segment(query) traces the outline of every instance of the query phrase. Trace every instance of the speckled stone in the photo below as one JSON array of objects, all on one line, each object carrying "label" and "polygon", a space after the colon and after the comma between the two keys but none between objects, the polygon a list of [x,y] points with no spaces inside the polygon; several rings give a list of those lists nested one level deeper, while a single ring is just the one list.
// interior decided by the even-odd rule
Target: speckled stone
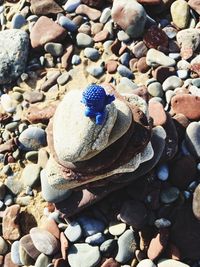
[{"label": "speckled stone", "polygon": [[[182,29],[186,28],[188,24],[190,16],[189,11],[189,7],[188,3],[184,0],[177,0],[173,2],[171,6],[171,14],[173,23],[179,28]],[[180,15],[181,13],[181,17]]]}]

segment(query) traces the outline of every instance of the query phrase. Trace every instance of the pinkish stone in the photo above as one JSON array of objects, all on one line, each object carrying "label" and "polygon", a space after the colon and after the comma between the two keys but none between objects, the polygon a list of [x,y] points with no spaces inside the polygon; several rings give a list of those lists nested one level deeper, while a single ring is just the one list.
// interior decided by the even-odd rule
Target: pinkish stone
[{"label": "pinkish stone", "polygon": [[3,235],[4,239],[13,241],[19,239],[20,235],[20,227],[18,223],[20,208],[20,206],[16,204],[6,208],[5,213],[3,219],[2,225]]}]

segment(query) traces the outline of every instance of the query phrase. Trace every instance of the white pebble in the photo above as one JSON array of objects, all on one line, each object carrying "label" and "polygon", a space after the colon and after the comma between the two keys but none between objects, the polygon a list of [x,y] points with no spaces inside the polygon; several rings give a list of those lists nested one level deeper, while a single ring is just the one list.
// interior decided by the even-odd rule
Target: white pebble
[{"label": "white pebble", "polygon": [[177,70],[177,76],[182,79],[186,79],[188,76],[188,70]]},{"label": "white pebble", "polygon": [[7,194],[4,199],[4,204],[7,206],[9,206],[13,204],[13,199],[12,195],[8,194]]},{"label": "white pebble", "polygon": [[171,226],[171,222],[168,220],[164,218],[159,218],[161,219],[157,219],[154,223],[155,226],[159,229],[169,227]]}]

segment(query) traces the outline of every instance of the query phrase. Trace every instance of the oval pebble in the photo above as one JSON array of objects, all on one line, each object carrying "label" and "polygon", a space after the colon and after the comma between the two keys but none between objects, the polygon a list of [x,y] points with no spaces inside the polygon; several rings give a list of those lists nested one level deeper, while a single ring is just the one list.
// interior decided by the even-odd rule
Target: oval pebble
[{"label": "oval pebble", "polygon": [[109,227],[109,233],[114,236],[118,236],[122,234],[123,234],[126,229],[126,225],[125,223],[115,222],[110,222]]},{"label": "oval pebble", "polygon": [[89,236],[95,234],[99,232],[103,232],[105,228],[105,226],[103,222],[102,221],[89,217],[83,216],[78,218],[78,221],[81,225],[83,232],[84,236]]},{"label": "oval pebble", "polygon": [[15,102],[12,100],[11,96],[7,94],[3,94],[2,96],[1,94],[1,104],[4,110],[9,113],[13,113],[16,109],[16,105],[17,106]]},{"label": "oval pebble", "polygon": [[128,77],[126,78],[132,79],[134,76],[131,70],[125,66],[121,65],[119,65],[117,69],[118,73],[123,77]]},{"label": "oval pebble", "polygon": [[168,204],[172,203],[178,199],[180,192],[178,188],[176,187],[169,187],[169,188],[162,190],[160,196],[161,200],[164,204]]},{"label": "oval pebble", "polygon": [[60,16],[58,20],[58,23],[64,28],[70,32],[74,32],[77,31],[77,25],[70,19],[64,16]]},{"label": "oval pebble", "polygon": [[71,60],[72,65],[77,65],[81,63],[81,59],[79,55],[73,55],[72,58],[72,62]]},{"label": "oval pebble", "polygon": [[76,8],[80,5],[81,1],[82,0],[69,0],[65,3],[64,8],[64,10],[68,12],[74,12]]},{"label": "oval pebble", "polygon": [[169,169],[167,164],[161,164],[157,169],[157,173],[158,179],[162,181],[166,181],[168,179],[169,175]]},{"label": "oval pebble", "polygon": [[50,43],[46,43],[44,47],[44,48],[46,52],[51,54],[53,56],[57,57],[62,55],[63,53],[63,45],[59,43],[49,42]]},{"label": "oval pebble", "polygon": [[20,258],[19,249],[19,245],[20,245],[19,241],[14,241],[11,246],[11,259],[14,264],[21,266],[22,264]]},{"label": "oval pebble", "polygon": [[156,266],[152,260],[148,259],[143,259],[145,260],[141,260],[136,266],[137,267],[156,267]]},{"label": "oval pebble", "polygon": [[173,75],[173,76],[168,77],[163,83],[162,86],[164,91],[171,90],[173,90],[177,88],[182,86],[183,85],[183,81],[178,77]]},{"label": "oval pebble", "polygon": [[100,250],[102,254],[109,257],[113,251],[114,250],[116,249],[117,245],[117,240],[113,239],[108,239],[102,243],[100,247]]},{"label": "oval pebble", "polygon": [[169,227],[171,226],[171,222],[168,220],[164,218],[159,218],[161,219],[157,219],[154,223],[155,226],[159,229]]},{"label": "oval pebble", "polygon": [[70,242],[74,242],[78,241],[81,237],[82,235],[82,231],[81,227],[79,223],[75,221],[71,222],[70,222],[64,232],[65,235]]},{"label": "oval pebble", "polygon": [[88,47],[84,49],[84,55],[91,60],[95,61],[99,59],[100,55],[97,49]]},{"label": "oval pebble", "polygon": [[13,26],[10,26],[14,29],[19,29],[28,22],[26,20],[21,14],[15,14],[12,19],[11,24]]},{"label": "oval pebble", "polygon": [[77,46],[84,48],[85,47],[89,47],[93,45],[93,39],[88,35],[84,33],[78,33],[76,37]]},{"label": "oval pebble", "polygon": [[163,95],[163,91],[161,83],[157,82],[154,82],[150,84],[147,89],[148,89],[148,91],[151,96],[158,97],[162,97]]},{"label": "oval pebble", "polygon": [[22,150],[29,151],[35,150],[36,151],[40,148],[46,145],[46,134],[44,130],[37,127],[31,126],[23,131],[20,135],[19,138],[20,147]]},{"label": "oval pebble", "polygon": [[34,267],[39,267],[46,266],[51,263],[51,258],[46,255],[42,253],[38,256],[38,257],[35,263]]},{"label": "oval pebble", "polygon": [[85,242],[91,245],[101,245],[105,240],[105,236],[101,233],[96,233],[96,234],[89,236],[85,239]]},{"label": "oval pebble", "polygon": [[97,77],[101,76],[104,72],[104,68],[100,66],[94,67],[96,66],[91,66],[87,68],[87,72],[92,75],[92,76]]}]

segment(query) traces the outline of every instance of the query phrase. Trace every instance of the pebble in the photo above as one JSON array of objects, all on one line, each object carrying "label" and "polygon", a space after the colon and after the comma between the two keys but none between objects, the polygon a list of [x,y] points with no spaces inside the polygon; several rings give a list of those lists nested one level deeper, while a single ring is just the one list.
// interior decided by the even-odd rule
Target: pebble
[{"label": "pebble", "polygon": [[5,196],[6,192],[6,187],[4,183],[2,182],[0,182],[0,200],[3,200]]},{"label": "pebble", "polygon": [[91,246],[88,244],[82,243],[78,243],[80,244],[73,244],[69,249],[68,253],[68,257],[69,265],[72,267],[82,266],[83,267],[91,267],[96,266],[99,262],[101,258],[100,252],[98,247],[96,246]]},{"label": "pebble", "polygon": [[183,82],[179,77],[175,76],[170,76],[172,77],[168,77],[163,83],[162,86],[164,91],[166,92],[168,90],[173,90],[177,88],[182,86],[183,84]]},{"label": "pebble", "polygon": [[82,231],[81,227],[79,223],[75,221],[71,222],[70,222],[64,232],[65,235],[69,241],[74,243],[74,242],[78,241],[81,237],[82,235]]},{"label": "pebble", "polygon": [[124,232],[126,229],[126,225],[125,223],[115,222],[110,222],[109,227],[108,229],[110,234],[114,236],[119,236],[124,233]]},{"label": "pebble", "polygon": [[85,242],[91,245],[101,245],[105,240],[105,236],[101,233],[96,233],[96,234],[89,236],[85,239]]},{"label": "pebble", "polygon": [[38,151],[30,151],[26,153],[25,156],[26,160],[27,160],[33,163],[36,163],[38,159]]},{"label": "pebble", "polygon": [[100,66],[91,66],[87,68],[87,72],[91,75],[98,78],[99,77],[102,75],[103,75],[104,71],[104,68]]},{"label": "pebble", "polygon": [[134,253],[136,249],[135,233],[132,230],[128,229],[130,230],[126,230],[118,239],[118,250],[117,254],[115,258],[116,261],[120,263],[126,263],[126,262],[134,257]]},{"label": "pebble", "polygon": [[145,260],[141,260],[136,266],[137,267],[156,267],[156,266],[153,262],[152,260],[148,259],[143,259]]},{"label": "pebble", "polygon": [[55,254],[58,250],[59,248],[59,244],[57,239],[49,232],[45,230],[35,227],[30,230],[30,235],[34,245],[37,249],[39,251],[47,255],[51,255]]},{"label": "pebble", "polygon": [[173,267],[171,266],[176,267],[189,267],[190,265],[184,263],[176,260],[170,259],[161,259],[160,261],[159,259],[158,266],[159,267]]},{"label": "pebble", "polygon": [[123,30],[119,30],[121,31],[118,31],[117,36],[119,40],[120,41],[124,42],[128,42],[130,39],[129,35],[125,32]]},{"label": "pebble", "polygon": [[76,22],[75,24],[72,20],[65,16],[60,16],[58,20],[58,23],[63,27],[70,32],[75,32],[77,31],[77,27]]},{"label": "pebble", "polygon": [[23,131],[20,135],[19,138],[20,148],[25,151],[30,151],[34,150],[36,151],[40,148],[46,145],[46,134],[44,130],[37,127],[31,126]]},{"label": "pebble", "polygon": [[81,59],[80,56],[76,55],[73,55],[72,58],[72,62],[71,60],[72,65],[79,65],[81,63]]},{"label": "pebble", "polygon": [[80,5],[81,1],[79,0],[69,0],[65,3],[64,8],[64,9],[66,12],[70,12],[70,13],[75,11],[78,6]]},{"label": "pebble", "polygon": [[27,22],[25,18],[20,14],[15,14],[12,19],[11,24],[11,28],[14,29],[19,29],[23,27],[21,26],[24,26]]},{"label": "pebble", "polygon": [[97,61],[99,59],[100,55],[97,49],[93,48],[90,48],[88,47],[84,49],[84,55],[88,58],[93,61]]},{"label": "pebble", "polygon": [[20,259],[19,248],[20,242],[18,241],[16,241],[12,243],[11,248],[11,259],[14,264],[21,266],[22,264]]},{"label": "pebble", "polygon": [[[190,15],[189,12],[189,6],[187,2],[183,0],[177,0],[173,2],[170,9],[173,23],[179,28],[182,29],[186,28],[189,22]],[[181,17],[180,15],[181,13]]]},{"label": "pebble", "polygon": [[101,253],[107,257],[111,256],[113,251],[117,248],[117,240],[115,239],[107,239],[107,240],[103,242],[100,246],[100,249]]},{"label": "pebble", "polygon": [[198,122],[191,122],[187,128],[186,131],[186,140],[189,150],[193,155],[199,159],[200,157],[200,141],[199,143],[200,137],[200,123]]},{"label": "pebble", "polygon": [[130,59],[130,54],[127,52],[126,52],[122,54],[119,59],[120,59],[121,64],[127,66],[128,68]]},{"label": "pebble", "polygon": [[93,42],[92,38],[88,35],[84,33],[78,33],[76,37],[77,46],[83,48],[89,47],[93,45]]},{"label": "pebble", "polygon": [[161,219],[158,219],[154,222],[155,226],[159,229],[169,227],[171,226],[171,222],[168,220],[164,218],[159,218]]},{"label": "pebble", "polygon": [[162,181],[166,181],[169,177],[169,169],[167,164],[163,163],[164,164],[161,164],[158,166],[156,174],[157,174],[158,179]]},{"label": "pebble", "polygon": [[23,182],[24,186],[28,186],[32,187],[38,182],[40,175],[41,167],[39,165],[35,164],[28,164],[28,166],[27,164],[23,170],[21,177],[21,178]]},{"label": "pebble", "polygon": [[102,12],[100,19],[99,18],[100,23],[106,24],[105,23],[107,22],[111,15],[111,9],[109,8],[105,8]]},{"label": "pebble", "polygon": [[[136,2],[131,2],[127,0],[125,0],[118,2],[114,2],[111,10],[111,14],[113,21],[123,29],[129,36],[133,38],[137,38],[141,36],[144,30],[144,28],[146,20],[146,14],[145,10],[142,5]],[[124,20],[124,14],[126,14],[126,20]]]},{"label": "pebble", "polygon": [[1,105],[4,110],[9,113],[11,113],[15,112],[17,104],[15,101],[14,102],[10,95],[6,94],[2,94],[1,97]]},{"label": "pebble", "polygon": [[46,43],[44,47],[44,48],[46,52],[51,54],[53,56],[58,57],[62,55],[63,53],[63,45],[59,43],[49,42],[50,43]]},{"label": "pebble", "polygon": [[192,209],[195,216],[199,221],[200,218],[200,207],[199,203],[200,205],[199,199],[200,201],[200,185],[198,185],[195,189],[193,196],[192,205]]},{"label": "pebble", "polygon": [[189,74],[188,70],[177,70],[177,75],[180,79],[184,79],[183,80],[188,78]]},{"label": "pebble", "polygon": [[177,62],[173,59],[165,55],[164,53],[157,50],[153,48],[152,48],[148,50],[146,57],[146,62],[148,66],[152,67],[156,67],[160,65],[162,66],[169,67],[174,66],[176,63]]},{"label": "pebble", "polygon": [[165,204],[169,204],[172,203],[178,199],[180,192],[178,188],[176,187],[169,187],[169,188],[162,190],[160,196],[161,201]]},{"label": "pebble", "polygon": [[[166,113],[162,104],[158,101],[152,101],[153,97],[150,102],[149,100],[149,105],[148,110],[149,108],[149,114],[153,119],[153,124],[156,126],[160,126],[165,125],[165,124],[167,120],[167,118]],[[162,98],[161,101],[162,103]]]},{"label": "pebble", "polygon": [[30,236],[30,234],[26,234],[28,235],[24,235],[20,240],[20,245],[32,259],[36,260],[41,253],[37,250],[33,244],[32,240]]},{"label": "pebble", "polygon": [[75,12],[77,13],[75,14],[81,14],[86,15],[89,19],[93,21],[97,21],[100,17],[101,16],[101,12],[99,10],[92,8],[87,5],[82,4],[78,6]]},{"label": "pebble", "polygon": [[42,253],[37,257],[35,264],[34,263],[34,267],[39,267],[46,266],[51,263],[51,258],[46,255]]},{"label": "pebble", "polygon": [[6,196],[5,194],[4,200],[4,204],[7,206],[11,206],[13,203],[13,196],[11,194],[7,194]]},{"label": "pebble", "polygon": [[3,239],[4,238],[0,236],[0,255],[5,255],[8,251],[8,243]]},{"label": "pebble", "polygon": [[105,228],[105,227],[104,223],[99,220],[96,220],[96,219],[84,216],[78,218],[78,222],[79,222],[83,231],[84,236],[90,236],[95,234],[99,232],[103,232]]},{"label": "pebble", "polygon": [[125,66],[121,65],[120,64],[117,68],[118,73],[123,77],[128,77],[126,78],[132,79],[134,76],[131,70]]},{"label": "pebble", "polygon": [[158,97],[162,97],[163,95],[163,89],[161,83],[157,82],[155,82],[151,83],[148,87],[148,91],[151,96]]}]

